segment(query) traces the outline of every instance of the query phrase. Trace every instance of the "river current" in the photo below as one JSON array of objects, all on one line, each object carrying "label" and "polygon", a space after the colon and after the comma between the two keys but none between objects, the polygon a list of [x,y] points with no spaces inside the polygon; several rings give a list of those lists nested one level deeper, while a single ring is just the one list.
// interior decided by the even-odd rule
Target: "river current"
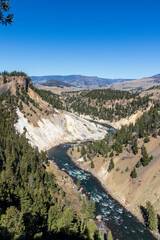
[{"label": "river current", "polygon": [[153,240],[155,239],[145,227],[139,222],[128,212],[124,208],[108,195],[101,185],[98,180],[89,173],[84,171],[80,169],[72,162],[70,158],[67,154],[67,150],[74,144],[66,144],[60,145],[55,147],[50,150],[48,154],[50,159],[54,158],[54,162],[57,164],[60,169],[65,168],[69,176],[76,182],[80,178],[81,182],[81,186],[85,189],[86,192],[90,192],[93,199],[96,203],[96,215],[101,215],[106,223],[107,227],[111,229],[112,232],[115,239],[117,238],[120,240]]},{"label": "river current", "polygon": [[[111,229],[114,239],[118,238],[120,240],[153,240],[155,239],[147,229],[133,216],[128,212],[116,201],[109,195],[106,192],[98,180],[89,173],[79,168],[73,163],[71,159],[67,154],[68,149],[75,144],[62,144],[51,149],[48,153],[49,158],[54,160],[60,169],[64,168],[68,174],[73,180],[76,183],[80,178],[81,185],[85,192],[89,192],[92,198],[96,204],[96,215],[101,215],[108,228]],[[108,130],[113,132],[113,128]],[[105,124],[101,124],[108,127],[110,127]]]}]

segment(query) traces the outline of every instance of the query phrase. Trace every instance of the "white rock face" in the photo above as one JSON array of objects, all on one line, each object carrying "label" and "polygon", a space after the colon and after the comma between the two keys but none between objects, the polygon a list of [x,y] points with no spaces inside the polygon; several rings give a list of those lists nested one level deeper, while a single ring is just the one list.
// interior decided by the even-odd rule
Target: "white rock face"
[{"label": "white rock face", "polygon": [[73,114],[66,112],[61,112],[57,111],[57,112],[45,118],[40,119],[37,123],[37,127],[30,123],[28,121],[20,111],[21,110],[17,109],[18,120],[14,127],[21,135],[24,131],[24,127],[26,130],[26,138],[28,139],[32,146],[38,146],[39,151],[46,150],[50,149],[52,147],[62,143],[72,142],[78,140],[82,141],[87,140],[96,140],[101,139],[106,135],[106,130],[101,126],[78,117]]}]

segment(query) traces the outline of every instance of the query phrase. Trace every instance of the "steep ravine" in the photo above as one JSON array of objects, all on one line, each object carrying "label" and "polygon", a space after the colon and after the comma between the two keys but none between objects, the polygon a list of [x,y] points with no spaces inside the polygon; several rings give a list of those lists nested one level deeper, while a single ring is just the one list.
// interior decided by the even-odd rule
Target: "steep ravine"
[{"label": "steep ravine", "polygon": [[60,145],[53,148],[49,151],[49,158],[54,160],[60,169],[64,169],[72,178],[76,183],[79,178],[81,181],[81,185],[85,190],[85,192],[90,192],[91,196],[96,202],[96,214],[102,216],[107,226],[111,229],[113,233],[114,239],[137,240],[151,240],[155,239],[145,227],[140,223],[128,212],[119,204],[107,194],[104,189],[101,185],[99,181],[95,178],[88,172],[84,171],[74,164],[70,157],[66,154],[71,145],[69,143],[64,145]]}]

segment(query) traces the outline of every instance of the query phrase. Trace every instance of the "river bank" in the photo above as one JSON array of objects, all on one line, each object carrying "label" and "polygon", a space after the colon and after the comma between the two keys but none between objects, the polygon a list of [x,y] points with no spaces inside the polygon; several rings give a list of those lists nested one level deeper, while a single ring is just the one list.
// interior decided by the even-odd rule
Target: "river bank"
[{"label": "river bank", "polygon": [[[79,194],[82,201],[82,198],[85,198],[87,202],[88,196],[85,194],[80,190],[78,190],[78,188],[71,177],[65,172],[65,169],[61,170],[60,170],[58,166],[54,161],[52,158],[52,160],[48,160],[48,165],[44,164],[45,167],[47,172],[50,173],[54,174],[56,177],[56,181],[58,185],[62,188],[65,193],[65,197],[68,201],[73,203],[73,207],[77,213],[81,214],[80,209],[81,211],[81,202],[78,197]],[[93,221],[97,227],[97,231],[98,230],[100,229],[103,235],[107,235],[107,234],[109,230],[103,221],[102,219],[101,221],[94,219],[90,219],[90,221]],[[57,198],[62,201],[63,201],[63,198],[60,198],[60,195],[57,195]]]},{"label": "river bank", "polygon": [[81,185],[86,193],[90,193],[90,195],[96,204],[96,215],[101,215],[107,227],[112,231],[114,239],[141,240],[155,240],[155,238],[140,222],[124,208],[117,201],[110,197],[110,196],[96,177],[89,173],[83,170],[76,165],[67,154],[68,149],[76,144],[62,144],[50,150],[49,154],[49,158],[54,160],[60,169],[65,168],[66,173],[71,176],[75,184],[79,178],[80,179]]},{"label": "river bank", "polygon": [[[140,217],[136,212],[132,211],[132,209],[126,205],[124,200],[121,198],[107,186],[105,181],[95,172],[95,168],[87,167],[86,166],[84,167],[82,162],[77,162],[77,158],[72,155],[71,156],[70,150],[72,149],[68,149],[67,153],[68,155],[76,166],[92,174],[100,183],[102,187],[103,187],[107,194],[108,194],[114,199],[129,212],[140,222],[145,226],[144,219],[143,221],[143,217]],[[153,232],[148,229],[153,236],[157,239],[160,240],[160,234],[156,231]]]},{"label": "river bank", "polygon": [[121,118],[121,119],[117,121],[113,120],[112,122],[108,120],[99,119],[98,117],[93,117],[89,115],[85,115],[81,114],[80,117],[87,120],[91,121],[95,121],[100,123],[107,124],[111,126],[116,129],[120,129],[123,125],[128,125],[132,123],[133,124],[135,123],[137,119],[141,117],[144,112],[149,111],[151,107],[154,104],[150,103],[148,107],[145,111],[139,110],[130,116],[129,116],[125,118]]}]

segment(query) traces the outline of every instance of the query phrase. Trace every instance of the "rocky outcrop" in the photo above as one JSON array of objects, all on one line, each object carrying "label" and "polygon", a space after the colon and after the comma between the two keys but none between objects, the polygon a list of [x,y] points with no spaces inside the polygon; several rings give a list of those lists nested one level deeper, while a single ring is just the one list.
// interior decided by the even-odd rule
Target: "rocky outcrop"
[{"label": "rocky outcrop", "polygon": [[73,114],[63,111],[56,110],[55,113],[48,115],[48,117],[43,117],[37,121],[37,126],[35,126],[31,123],[28,120],[21,111],[17,108],[18,121],[15,125],[16,130],[21,134],[23,133],[25,128],[26,133],[26,137],[32,145],[38,147],[39,151],[46,150],[50,149],[50,148],[59,144],[64,143],[76,141],[80,141],[95,140],[102,139],[106,133],[106,129],[99,125],[97,125],[86,120],[76,116]]},{"label": "rocky outcrop", "polygon": [[28,88],[28,87],[30,80],[28,77],[20,76],[19,77],[15,76],[6,76],[6,80],[5,80],[6,82],[4,83],[4,77],[2,76],[0,76],[0,94],[9,90],[12,93],[10,94],[16,95],[16,92],[17,88],[23,89],[27,90]]}]

